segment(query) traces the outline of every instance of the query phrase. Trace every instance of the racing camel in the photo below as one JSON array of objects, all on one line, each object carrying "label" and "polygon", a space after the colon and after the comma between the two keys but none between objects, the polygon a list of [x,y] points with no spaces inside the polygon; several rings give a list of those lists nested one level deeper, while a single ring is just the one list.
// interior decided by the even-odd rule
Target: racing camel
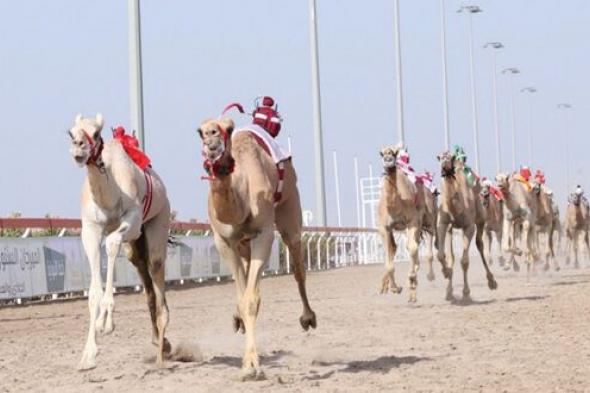
[{"label": "racing camel", "polygon": [[270,255],[275,225],[290,252],[294,265],[294,272],[303,306],[303,313],[299,321],[304,330],[316,327],[316,316],[309,305],[305,282],[305,272],[301,244],[302,217],[296,174],[290,158],[277,163],[267,149],[272,142],[264,143],[268,138],[266,131],[251,125],[248,130],[234,130],[234,123],[230,118],[207,120],[200,125],[198,132],[202,140],[202,150],[210,182],[208,202],[208,212],[216,246],[222,258],[229,266],[235,280],[237,295],[237,312],[234,316],[234,329],[246,334],[246,344],[241,373],[241,380],[260,379],[264,377],[260,364],[255,338],[255,329],[261,298],[259,288],[261,275]]},{"label": "racing camel", "polygon": [[470,300],[470,289],[468,281],[469,251],[471,240],[475,234],[476,245],[485,269],[489,289],[493,290],[497,289],[497,283],[488,265],[485,257],[482,237],[485,223],[485,213],[479,195],[481,187],[474,173],[465,164],[466,157],[461,148],[455,147],[455,152],[446,151],[438,156],[441,168],[442,177],[438,224],[437,230],[438,234],[438,259],[443,265],[443,273],[448,282],[446,293],[446,300],[454,300],[452,281],[453,273],[454,257],[452,247],[452,228],[459,229],[463,232],[463,250],[461,261],[464,276],[463,297],[465,301]]},{"label": "racing camel", "polygon": [[433,279],[432,266],[432,239],[435,235],[436,227],[437,207],[435,197],[431,191],[423,184],[423,180],[415,181],[410,180],[410,176],[415,176],[400,155],[408,155],[400,144],[394,147],[385,147],[380,152],[385,173],[380,198],[378,210],[378,229],[383,241],[386,252],[386,271],[382,279],[381,288],[381,294],[386,293],[390,290],[394,293],[400,293],[402,288],[397,286],[395,279],[394,261],[397,250],[397,245],[392,231],[406,230],[406,245],[411,263],[408,275],[409,295],[409,302],[417,302],[417,273],[419,266],[418,246],[423,233],[427,235],[427,258],[429,265],[429,279]]},{"label": "racing camel", "polygon": [[[164,184],[154,170],[148,167],[143,170],[130,159],[119,140],[113,139],[105,142],[100,134],[104,124],[103,117],[87,118],[78,115],[72,127],[68,132],[71,138],[70,152],[77,165],[86,168],[87,174],[82,187],[81,206],[82,231],[81,238],[90,265],[91,279],[88,298],[90,319],[87,341],[78,367],[81,371],[95,368],[97,351],[96,332],[110,333],[114,330],[113,313],[114,309],[113,284],[115,258],[123,245],[129,259],[135,266],[143,283],[151,318],[153,336],[152,341],[157,347],[157,364],[162,366],[165,355],[170,352],[170,344],[164,336],[169,317],[165,294],[165,265],[169,227],[170,208]],[[103,294],[100,265],[101,245],[104,236],[108,261],[105,290]]]}]

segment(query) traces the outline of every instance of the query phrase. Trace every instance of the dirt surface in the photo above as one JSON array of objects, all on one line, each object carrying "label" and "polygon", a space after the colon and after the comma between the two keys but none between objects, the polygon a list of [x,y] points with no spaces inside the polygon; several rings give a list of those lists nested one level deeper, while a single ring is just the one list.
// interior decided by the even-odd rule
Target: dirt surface
[{"label": "dirt surface", "polygon": [[[495,293],[488,290],[477,258],[470,272],[473,302],[444,302],[444,284],[438,266],[436,282],[426,281],[424,270],[419,273],[418,305],[407,304],[407,289],[400,295],[377,295],[383,266],[354,267],[308,274],[311,303],[318,316],[318,330],[304,333],[298,323],[301,308],[293,276],[266,278],[262,284],[262,304],[257,333],[266,381],[238,382],[244,337],[233,333],[231,316],[235,308],[233,283],[168,291],[171,318],[168,335],[173,345],[192,351],[198,361],[185,363],[168,361],[162,370],[153,365],[155,350],[149,343],[150,331],[148,312],[142,294],[116,296],[115,333],[99,338],[98,367],[88,372],[75,371],[85,341],[88,318],[86,300],[0,309],[0,392],[27,391],[93,392],[202,391],[357,391],[473,391],[508,392],[590,391],[590,269],[566,268],[559,272],[540,273],[526,286],[524,273],[503,272],[493,265],[500,288]],[[397,270],[398,283],[405,283],[406,263],[400,263]],[[455,296],[461,296],[460,268],[455,277]]]}]

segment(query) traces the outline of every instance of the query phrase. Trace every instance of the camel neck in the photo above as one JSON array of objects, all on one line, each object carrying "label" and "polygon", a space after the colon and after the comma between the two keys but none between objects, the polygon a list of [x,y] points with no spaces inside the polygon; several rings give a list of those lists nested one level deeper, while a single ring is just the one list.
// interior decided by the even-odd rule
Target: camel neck
[{"label": "camel neck", "polygon": [[216,218],[225,224],[235,225],[240,224],[244,219],[243,204],[237,193],[235,186],[236,182],[235,179],[237,175],[233,173],[222,177],[214,179],[210,181],[210,200],[212,208]]},{"label": "camel neck", "polygon": [[110,209],[114,207],[118,201],[120,196],[117,192],[118,188],[114,179],[110,172],[110,168],[105,166],[100,168],[90,163],[87,167],[87,178],[89,185],[91,196],[94,202],[101,208]]}]

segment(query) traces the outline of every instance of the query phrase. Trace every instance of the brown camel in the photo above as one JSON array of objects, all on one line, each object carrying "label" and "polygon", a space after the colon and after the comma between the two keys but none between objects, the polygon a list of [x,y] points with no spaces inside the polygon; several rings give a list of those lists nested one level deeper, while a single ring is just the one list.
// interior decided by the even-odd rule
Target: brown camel
[{"label": "brown camel", "polygon": [[[128,258],[136,267],[143,283],[151,318],[153,343],[158,346],[157,357],[158,366],[163,363],[164,355],[170,352],[170,344],[164,336],[169,317],[165,296],[165,263],[167,252],[170,208],[164,184],[154,170],[149,168],[144,172],[129,158],[118,140],[104,142],[101,133],[104,121],[101,115],[91,118],[84,118],[79,114],[69,132],[71,139],[70,153],[78,165],[86,168],[87,175],[82,188],[81,208],[82,227],[81,238],[91,269],[91,282],[88,296],[90,320],[87,342],[78,368],[82,371],[96,367],[96,330],[108,334],[114,330],[113,315],[114,307],[113,288],[114,262],[122,245],[126,251]],[[105,290],[103,295],[100,268],[100,246],[104,236],[108,261]]]},{"label": "brown camel", "polygon": [[443,273],[448,282],[446,293],[446,300],[454,300],[452,282],[454,259],[452,248],[452,228],[460,229],[463,234],[463,251],[461,261],[464,277],[463,300],[470,300],[470,290],[468,281],[469,251],[472,238],[475,234],[477,247],[485,270],[489,288],[494,291],[497,287],[497,283],[486,261],[482,240],[485,222],[485,213],[479,197],[481,187],[469,168],[465,167],[464,162],[465,157],[460,148],[453,153],[446,151],[437,157],[441,166],[442,179],[437,233],[438,237],[438,259],[443,265]]},{"label": "brown camel", "polygon": [[497,185],[504,197],[504,216],[502,249],[505,254],[509,255],[510,262],[504,266],[506,270],[510,269],[510,264],[516,272],[520,270],[518,263],[516,262],[515,255],[522,255],[523,251],[517,246],[517,241],[520,240],[524,249],[524,255],[527,266],[527,277],[528,279],[533,263],[537,258],[537,254],[534,245],[534,240],[536,236],[537,208],[537,201],[528,185],[505,174],[497,174],[496,179]]},{"label": "brown camel", "polygon": [[284,182],[280,201],[276,200],[276,192],[281,182],[276,164],[259,142],[255,134],[248,132],[234,132],[234,121],[225,118],[218,120],[208,120],[202,123],[198,131],[203,143],[203,153],[211,176],[208,203],[208,211],[216,246],[222,258],[230,267],[235,281],[237,293],[237,312],[234,316],[234,329],[246,334],[246,346],[242,365],[241,380],[263,378],[255,340],[255,327],[260,305],[259,283],[262,272],[271,252],[275,225],[292,256],[295,275],[304,310],[299,322],[305,331],[316,326],[316,317],[309,304],[306,291],[305,276],[301,245],[302,216],[296,174],[290,160],[284,161]]},{"label": "brown camel", "polygon": [[489,179],[482,182],[482,188],[480,194],[482,205],[484,209],[486,219],[484,227],[484,239],[485,249],[487,252],[487,260],[491,266],[493,260],[491,251],[492,241],[492,234],[495,234],[496,239],[498,246],[500,252],[498,256],[499,265],[504,266],[504,259],[501,252],[503,221],[503,203],[501,195]]},{"label": "brown camel", "polygon": [[558,271],[560,268],[555,258],[553,239],[554,238],[555,222],[555,214],[553,208],[554,203],[552,197],[553,193],[549,188],[535,181],[533,191],[534,195],[536,198],[537,207],[535,246],[536,250],[540,250],[540,234],[546,234],[546,240],[543,244],[545,249],[543,253],[545,257],[544,271],[550,270],[551,261],[553,262],[554,270]]},{"label": "brown camel", "polygon": [[581,241],[585,245],[587,250],[590,254],[587,241],[588,235],[588,225],[590,218],[590,207],[587,200],[581,191],[577,190],[569,196],[565,220],[565,231],[567,239],[566,256],[566,264],[570,264],[570,259],[571,253],[573,253],[574,259],[574,267],[579,269],[578,248]]},{"label": "brown camel", "polygon": [[[436,225],[436,203],[434,195],[422,184],[412,182],[404,172],[398,168],[398,156],[402,148],[400,144],[396,146],[383,148],[380,152],[385,172],[378,210],[378,228],[387,254],[386,269],[381,285],[381,293],[387,293],[389,289],[394,293],[400,293],[402,288],[397,286],[395,281],[394,262],[397,249],[393,231],[399,231],[406,230],[406,244],[411,264],[408,275],[409,295],[409,302],[417,302],[417,273],[419,266],[418,248],[420,239],[423,232],[434,236]],[[427,254],[430,249],[429,265],[432,265],[432,248],[427,245]]]}]

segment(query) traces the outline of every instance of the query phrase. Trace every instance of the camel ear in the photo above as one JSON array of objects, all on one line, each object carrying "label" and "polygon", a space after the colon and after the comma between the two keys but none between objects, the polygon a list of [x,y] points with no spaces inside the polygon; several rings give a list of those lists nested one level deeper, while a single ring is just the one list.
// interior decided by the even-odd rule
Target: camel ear
[{"label": "camel ear", "polygon": [[69,130],[68,128],[67,133],[72,141],[74,140],[74,137],[70,129]]},{"label": "camel ear", "polygon": [[96,116],[95,120],[96,124],[96,132],[101,131],[104,125],[104,119],[102,115],[103,114],[98,113]]},{"label": "camel ear", "polygon": [[197,130],[197,132],[202,140],[203,137],[202,128],[201,130],[200,126]]},{"label": "camel ear", "polygon": [[437,159],[440,163],[441,159],[441,155],[439,153],[437,156]]},{"label": "camel ear", "polygon": [[82,119],[82,114],[77,114],[76,118],[75,119],[75,124],[78,125],[81,123]]},{"label": "camel ear", "polygon": [[229,118],[223,118],[219,120],[219,123],[224,130],[230,135],[231,135],[234,130],[235,126],[235,124],[233,120]]},{"label": "camel ear", "polygon": [[384,154],[383,150],[380,150],[379,153],[382,158],[384,155]]}]

